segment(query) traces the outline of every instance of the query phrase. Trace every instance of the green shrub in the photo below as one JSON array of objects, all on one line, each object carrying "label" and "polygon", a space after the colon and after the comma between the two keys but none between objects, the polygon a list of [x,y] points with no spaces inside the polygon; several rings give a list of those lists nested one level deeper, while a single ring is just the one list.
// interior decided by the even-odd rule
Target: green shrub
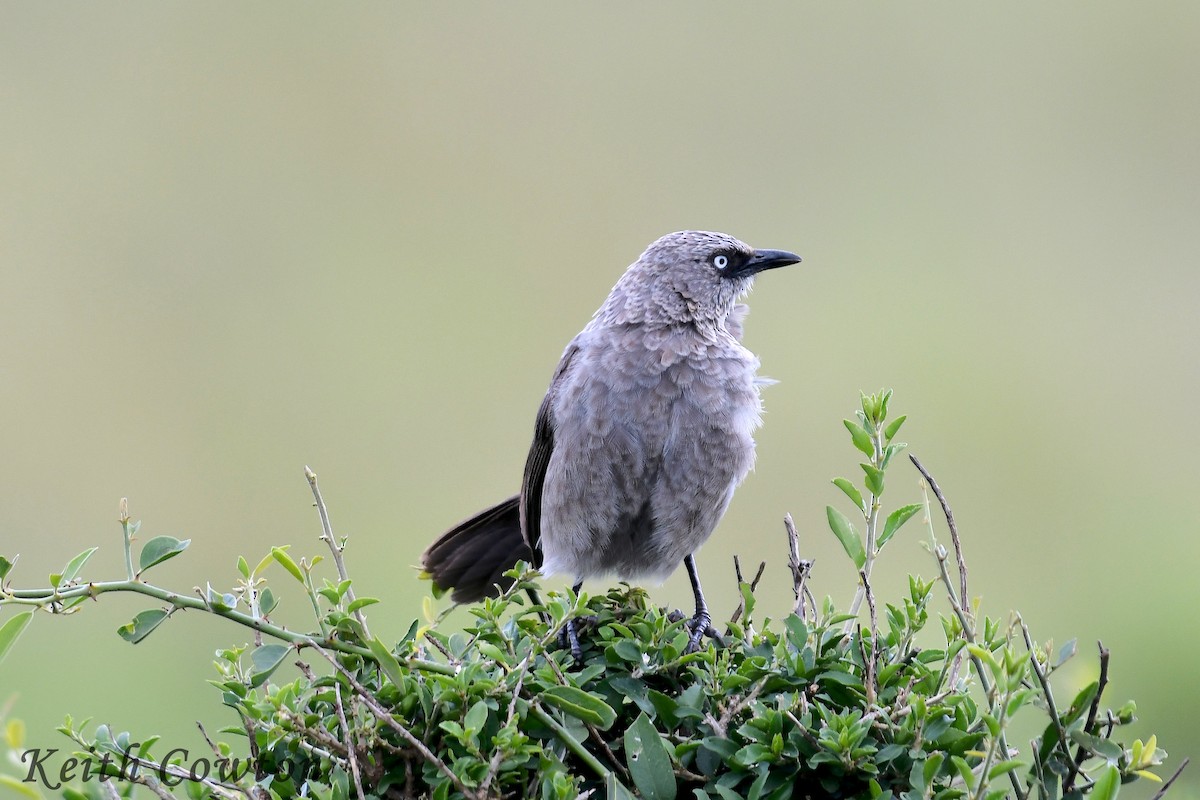
[{"label": "green shrub", "polygon": [[[1154,741],[1122,743],[1116,731],[1133,720],[1134,704],[1101,712],[1108,654],[1101,649],[1101,676],[1065,703],[1054,697],[1050,677],[1074,651],[1073,643],[1050,655],[1036,645],[1020,616],[979,617],[968,593],[965,561],[949,507],[924,468],[913,459],[946,516],[953,550],[937,542],[928,499],[884,514],[880,500],[902,444],[894,441],[904,417],[888,422],[889,391],[863,397],[857,420],[844,422],[863,457],[861,483],[835,479],[854,509],[849,516],[827,507],[829,526],[860,574],[856,594],[844,614],[827,598],[818,608],[805,584],[812,564],[801,558],[790,519],[786,520],[794,609],[780,621],[756,618],[755,589],[762,573],[741,584],[742,600],[718,643],[688,654],[685,621],[652,605],[642,590],[624,586],[599,596],[552,593],[538,606],[525,598],[536,576],[519,565],[511,591],[469,609],[474,619],[464,632],[443,631],[445,614],[413,625],[397,644],[370,635],[364,610],[376,600],[356,596],[341,556],[346,543],[333,535],[313,473],[308,473],[332,556],[334,578],[317,578],[319,556],[297,561],[277,546],[253,568],[239,556],[237,584],[228,592],[209,587],[203,598],[172,592],[145,582],[146,571],[185,550],[190,542],[156,536],[141,546],[135,568],[132,542],[138,527],[121,504],[127,578],[99,583],[81,577],[91,550],[77,556],[42,589],[11,589],[12,562],[0,557],[0,604],[14,611],[0,626],[0,658],[9,650],[36,610],[59,614],[80,611],[82,602],[109,592],[137,592],[159,602],[117,632],[132,643],[143,640],[177,608],[201,609],[253,630],[253,641],[217,653],[215,686],[235,723],[223,730],[204,769],[159,754],[158,740],[67,721],[60,729],[89,763],[91,779],[56,788],[66,800],[114,800],[141,784],[160,797],[346,800],[351,797],[572,797],[845,798],[1115,797],[1122,783],[1150,777],[1166,755]],[[880,603],[870,584],[875,559],[906,522],[923,514],[938,578],[909,577],[907,595]],[[315,614],[315,631],[290,632],[270,622],[278,598],[263,575],[274,564],[299,583]],[[559,631],[575,615],[591,618],[581,664],[558,647]],[[1026,749],[1012,747],[1005,734],[1017,718],[1037,720],[1041,735]],[[47,788],[14,769],[0,783],[36,798]],[[934,617],[943,644],[924,649],[932,604],[946,603]],[[22,747],[21,725],[8,721],[7,748]],[[282,678],[284,662],[298,663],[296,677]],[[101,773],[122,779],[100,783]]]}]

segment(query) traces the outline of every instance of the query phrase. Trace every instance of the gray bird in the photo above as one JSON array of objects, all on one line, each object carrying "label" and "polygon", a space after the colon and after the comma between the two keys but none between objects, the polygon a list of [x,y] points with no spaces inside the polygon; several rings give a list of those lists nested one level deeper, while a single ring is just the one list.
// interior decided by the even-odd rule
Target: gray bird
[{"label": "gray bird", "polygon": [[[497,594],[512,583],[504,574],[519,560],[529,561],[545,573],[570,575],[578,592],[585,578],[614,573],[624,579],[664,579],[682,562],[687,568],[696,601],[688,648],[696,650],[711,621],[700,585],[693,553],[709,538],[754,460],[753,432],[761,423],[759,359],[739,342],[748,308],[735,302],[750,289],[756,273],[801,262],[800,256],[781,250],[756,250],[727,234],[683,230],[654,241],[627,270],[585,328],[566,347],[538,413],[520,493],[460,523],[432,543],[422,556],[423,571],[443,590],[452,588],[455,602],[472,602]],[[567,638],[577,661],[581,652],[575,619],[566,625]]]}]

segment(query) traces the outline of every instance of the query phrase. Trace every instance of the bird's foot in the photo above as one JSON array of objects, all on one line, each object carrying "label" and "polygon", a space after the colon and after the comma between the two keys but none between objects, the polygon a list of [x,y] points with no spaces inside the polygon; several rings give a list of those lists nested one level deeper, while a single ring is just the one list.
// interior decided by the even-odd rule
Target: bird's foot
[{"label": "bird's foot", "polygon": [[577,663],[582,663],[583,657],[581,641],[581,635],[585,630],[594,626],[598,621],[597,616],[590,616],[575,617],[568,620],[558,634],[559,647],[563,649],[569,649],[573,659]]},{"label": "bird's foot", "polygon": [[[723,646],[725,643],[723,638],[720,634],[711,624],[711,616],[707,610],[699,610],[692,618],[687,618],[686,626],[690,632],[686,653],[696,653],[700,648],[700,643],[705,636]],[[668,614],[669,621],[676,622],[685,619],[684,613],[676,609]]]}]

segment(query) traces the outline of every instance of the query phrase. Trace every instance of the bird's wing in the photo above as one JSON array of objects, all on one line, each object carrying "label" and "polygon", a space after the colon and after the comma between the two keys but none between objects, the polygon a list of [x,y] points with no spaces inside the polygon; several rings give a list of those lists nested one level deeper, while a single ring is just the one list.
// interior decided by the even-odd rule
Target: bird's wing
[{"label": "bird's wing", "polygon": [[539,545],[541,533],[541,508],[544,482],[554,445],[554,433],[553,404],[559,388],[573,358],[580,348],[574,342],[564,353],[537,414],[533,440],[528,454],[523,477],[519,503],[521,529],[523,537],[533,555],[534,565],[540,567],[542,563],[542,552]]}]

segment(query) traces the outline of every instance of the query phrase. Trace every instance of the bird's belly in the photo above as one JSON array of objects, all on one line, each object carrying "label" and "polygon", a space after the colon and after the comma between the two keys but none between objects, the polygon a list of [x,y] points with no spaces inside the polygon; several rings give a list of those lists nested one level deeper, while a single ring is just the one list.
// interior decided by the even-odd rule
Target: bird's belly
[{"label": "bird's belly", "polygon": [[580,578],[614,573],[623,578],[663,579],[711,535],[729,503],[734,489],[753,465],[753,431],[759,422],[760,402],[752,381],[717,381],[694,375],[668,376],[648,387],[596,387],[559,417],[559,435],[544,486],[542,527],[543,571]]}]

